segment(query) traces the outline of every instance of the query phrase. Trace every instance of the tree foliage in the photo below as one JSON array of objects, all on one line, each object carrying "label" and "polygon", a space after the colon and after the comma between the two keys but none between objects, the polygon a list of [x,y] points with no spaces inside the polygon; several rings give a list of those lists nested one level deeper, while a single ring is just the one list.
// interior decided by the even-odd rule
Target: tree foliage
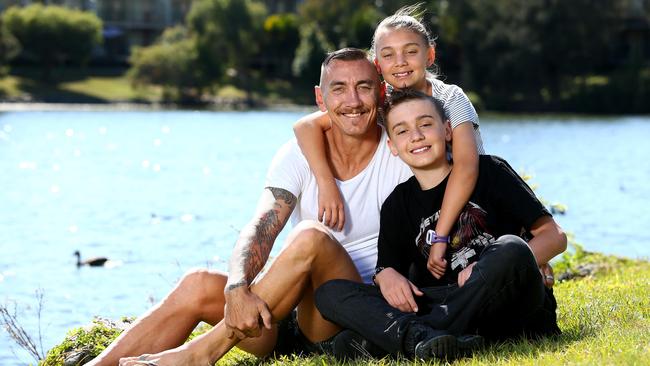
[{"label": "tree foliage", "polygon": [[319,81],[320,67],[327,53],[335,49],[327,40],[325,35],[316,24],[308,24],[301,29],[301,41],[296,53],[293,63],[293,71],[295,76],[303,80],[306,84],[317,85]]},{"label": "tree foliage", "polygon": [[280,77],[289,77],[293,74],[291,66],[298,46],[300,41],[298,18],[295,14],[272,14],[265,19],[263,28],[265,36],[259,60],[266,60],[266,63],[273,65],[273,69],[264,67],[263,70],[271,72]]},{"label": "tree foliage", "polygon": [[42,65],[45,71],[45,76],[49,76],[50,71],[54,66],[67,62],[75,64],[84,64],[90,57],[94,47],[102,42],[101,34],[102,22],[95,14],[57,6],[46,6],[35,4],[23,8],[12,7],[4,12],[2,20],[7,30],[17,39],[21,46],[25,57],[30,58]]},{"label": "tree foliage", "polygon": [[250,0],[196,0],[193,4],[187,18],[187,25],[190,32],[196,39],[199,61],[208,78],[215,81],[219,80],[223,76],[225,69],[232,69],[231,75],[244,88],[249,89],[251,65],[255,57],[260,51],[264,20],[266,16],[266,9],[262,3]]},{"label": "tree foliage", "polygon": [[450,15],[458,20],[459,28],[457,41],[463,51],[462,65],[466,68],[464,85],[478,89],[492,107],[503,108],[520,103],[527,106],[558,100],[567,81],[577,76],[602,71],[608,62],[609,48],[617,31],[617,20],[620,15],[620,1],[594,2],[587,0],[564,1],[560,0],[504,0],[496,1],[465,0],[452,3]]},{"label": "tree foliage", "polygon": [[312,24],[318,27],[326,40],[336,48],[349,47],[368,48],[376,25],[381,21],[385,14],[380,11],[371,0],[330,0],[325,3],[320,0],[306,0],[300,8],[299,13],[304,25]]},{"label": "tree foliage", "polygon": [[193,94],[200,94],[199,92],[205,85],[202,70],[199,66],[196,39],[188,37],[185,29],[181,27],[174,27],[165,31],[157,43],[148,47],[136,47],[131,55],[130,62],[132,66],[128,74],[134,85],[146,84],[163,86],[163,99],[170,100],[187,100]]},{"label": "tree foliage", "polygon": [[4,27],[2,23],[2,19],[0,17],[0,77],[6,74],[8,69],[7,65],[9,61],[19,54],[20,50],[20,45],[14,36]]}]

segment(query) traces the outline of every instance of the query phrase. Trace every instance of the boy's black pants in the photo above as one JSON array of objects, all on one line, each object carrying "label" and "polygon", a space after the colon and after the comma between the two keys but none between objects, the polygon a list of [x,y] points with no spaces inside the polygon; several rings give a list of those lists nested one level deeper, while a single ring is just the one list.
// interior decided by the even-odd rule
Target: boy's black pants
[{"label": "boy's black pants", "polygon": [[533,337],[560,333],[556,320],[556,302],[551,289],[544,286],[534,257],[529,247],[520,237],[505,234],[484,250],[476,264],[468,281],[460,288],[457,284],[445,286],[421,288],[424,296],[416,297],[419,310],[417,314],[403,312],[387,304],[378,287],[345,280],[333,280],[322,285],[316,292],[316,305],[325,318],[346,328],[352,329],[391,354],[401,353],[405,331],[412,322],[422,322],[437,330],[445,330],[455,335],[468,334],[479,334],[490,340],[498,340],[520,335]]}]

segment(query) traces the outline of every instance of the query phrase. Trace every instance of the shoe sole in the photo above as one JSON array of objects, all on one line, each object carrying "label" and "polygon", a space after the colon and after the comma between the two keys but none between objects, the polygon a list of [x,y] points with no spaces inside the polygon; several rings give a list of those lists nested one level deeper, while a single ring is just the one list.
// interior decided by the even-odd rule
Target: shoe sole
[{"label": "shoe sole", "polygon": [[484,347],[484,338],[479,335],[464,335],[457,338],[459,354],[462,357],[471,356],[473,352]]},{"label": "shoe sole", "polygon": [[466,335],[458,338],[452,335],[442,335],[419,343],[418,344],[415,349],[415,356],[420,359],[427,360],[434,358],[443,359],[453,359],[466,356],[471,355],[473,351],[483,347],[484,343],[483,337],[478,335]]},{"label": "shoe sole", "polygon": [[415,348],[415,356],[420,359],[424,360],[428,360],[432,358],[438,358],[442,359],[447,358],[453,358],[457,356],[459,351],[458,339],[452,335],[442,335],[418,343]]}]

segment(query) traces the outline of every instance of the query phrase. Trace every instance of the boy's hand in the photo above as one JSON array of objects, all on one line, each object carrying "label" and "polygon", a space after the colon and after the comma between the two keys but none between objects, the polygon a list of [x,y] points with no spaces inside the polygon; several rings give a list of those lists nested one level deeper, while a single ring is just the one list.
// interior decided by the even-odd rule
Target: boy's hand
[{"label": "boy's hand", "polygon": [[447,265],[447,261],[443,258],[446,251],[447,244],[443,243],[434,243],[431,247],[427,264],[427,268],[432,274],[436,279],[440,279],[444,275]]},{"label": "boy's hand", "polygon": [[345,221],[344,206],[342,198],[338,187],[334,181],[330,181],[326,182],[318,182],[318,199],[319,213],[318,220],[327,226],[335,230],[339,231],[343,230]]},{"label": "boy's hand", "polygon": [[555,282],[553,269],[552,268],[550,264],[546,263],[539,266],[540,274],[541,272],[543,282],[546,287],[551,288],[552,288]]},{"label": "boy's hand", "polygon": [[384,298],[390,305],[404,312],[417,312],[418,308],[413,295],[422,296],[423,294],[416,286],[398,272],[392,268],[386,268],[375,276],[375,282],[379,287]]}]

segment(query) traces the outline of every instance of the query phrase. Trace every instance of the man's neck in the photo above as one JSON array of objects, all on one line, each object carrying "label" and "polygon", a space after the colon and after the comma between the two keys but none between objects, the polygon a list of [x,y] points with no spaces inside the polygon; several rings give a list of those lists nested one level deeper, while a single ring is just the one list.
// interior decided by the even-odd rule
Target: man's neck
[{"label": "man's neck", "polygon": [[452,169],[452,165],[445,161],[445,162],[440,164],[439,166],[429,167],[422,169],[411,168],[422,190],[428,190],[436,187],[443,182],[446,177],[448,176]]},{"label": "man's neck", "polygon": [[374,155],[381,139],[382,129],[378,125],[370,128],[367,133],[361,136],[351,136],[343,134],[336,126],[326,132],[327,155],[329,164],[336,179],[344,181],[352,178],[365,169]]}]

